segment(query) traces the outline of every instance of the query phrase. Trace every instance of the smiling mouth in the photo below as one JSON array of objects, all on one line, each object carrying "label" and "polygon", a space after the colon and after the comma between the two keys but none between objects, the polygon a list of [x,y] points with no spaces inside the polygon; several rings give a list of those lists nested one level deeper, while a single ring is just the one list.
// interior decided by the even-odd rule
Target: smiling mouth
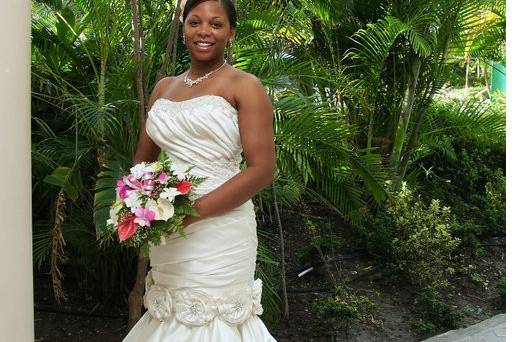
[{"label": "smiling mouth", "polygon": [[214,45],[214,43],[208,42],[194,42],[194,44],[201,48],[208,48]]}]

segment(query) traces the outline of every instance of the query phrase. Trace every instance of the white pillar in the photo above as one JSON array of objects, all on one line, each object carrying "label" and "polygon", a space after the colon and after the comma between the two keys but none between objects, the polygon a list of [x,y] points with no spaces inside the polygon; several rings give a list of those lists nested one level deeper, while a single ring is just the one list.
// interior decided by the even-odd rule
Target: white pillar
[{"label": "white pillar", "polygon": [[30,148],[30,14],[31,2],[27,0],[2,0],[0,16],[0,180],[3,185],[0,190],[0,337],[1,341],[34,342],[32,260],[31,207],[31,171]]}]

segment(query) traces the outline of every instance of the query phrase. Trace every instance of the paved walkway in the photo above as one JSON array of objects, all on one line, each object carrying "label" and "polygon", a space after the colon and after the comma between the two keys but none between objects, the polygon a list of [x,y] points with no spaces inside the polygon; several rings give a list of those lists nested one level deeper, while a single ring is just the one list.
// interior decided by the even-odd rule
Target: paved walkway
[{"label": "paved walkway", "polygon": [[424,342],[501,342],[506,342],[506,314],[500,314],[491,318],[466,328],[456,330],[452,330],[440,335],[438,335],[423,341]]}]

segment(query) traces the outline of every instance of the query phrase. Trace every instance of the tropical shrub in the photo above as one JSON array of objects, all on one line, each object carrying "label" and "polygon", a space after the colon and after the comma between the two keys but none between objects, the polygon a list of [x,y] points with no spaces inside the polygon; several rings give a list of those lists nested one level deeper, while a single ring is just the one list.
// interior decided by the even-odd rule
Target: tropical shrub
[{"label": "tropical shrub", "polygon": [[314,310],[323,323],[332,328],[337,324],[344,323],[348,323],[352,321],[359,321],[364,323],[375,324],[379,323],[374,317],[376,306],[368,297],[354,294],[347,288],[343,286],[337,286],[333,296],[317,298],[312,305]]},{"label": "tropical shrub", "polygon": [[460,240],[452,235],[456,225],[456,221],[449,208],[441,205],[439,200],[433,199],[427,206],[420,196],[415,196],[404,181],[399,191],[391,191],[390,197],[384,207],[384,211],[378,212],[376,216],[371,218],[363,228],[364,236],[371,252],[382,257],[386,267],[395,275],[421,288],[427,286],[442,287],[447,285],[447,277],[454,272],[452,265],[455,250],[459,246]]},{"label": "tropical shrub", "polygon": [[451,330],[452,329],[458,328],[463,316],[463,312],[450,304],[442,296],[437,289],[430,287],[425,287],[422,291],[417,308],[419,318],[413,324],[414,328],[419,331],[425,333],[432,333],[439,329]]},{"label": "tropical shrub", "polygon": [[304,264],[310,264],[323,261],[320,254],[333,256],[338,252],[342,245],[341,241],[335,233],[333,225],[329,222],[322,221],[316,225],[312,220],[308,220],[307,223],[308,235],[309,239],[307,244],[295,252],[297,256]]},{"label": "tropical shrub", "polygon": [[421,143],[417,150],[409,179],[418,185],[418,189],[426,198],[438,198],[451,207],[459,222],[455,232],[462,240],[464,246],[478,246],[479,240],[491,236],[503,236],[505,232],[505,115],[495,104],[491,105],[470,100],[460,103],[442,103],[432,107],[422,136]]},{"label": "tropical shrub", "polygon": [[498,296],[499,301],[502,306],[505,306],[506,302],[506,278],[504,277],[498,281],[495,286],[496,291]]}]

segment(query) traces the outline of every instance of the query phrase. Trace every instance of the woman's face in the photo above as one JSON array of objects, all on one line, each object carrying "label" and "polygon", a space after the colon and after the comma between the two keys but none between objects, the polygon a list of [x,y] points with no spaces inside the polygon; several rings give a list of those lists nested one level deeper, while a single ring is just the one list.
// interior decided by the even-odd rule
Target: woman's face
[{"label": "woman's face", "polygon": [[223,56],[225,47],[230,39],[233,39],[235,31],[230,25],[227,14],[223,6],[217,1],[203,1],[192,9],[184,21],[184,25],[183,29],[186,47],[190,52],[193,59],[204,61],[209,61]]}]

